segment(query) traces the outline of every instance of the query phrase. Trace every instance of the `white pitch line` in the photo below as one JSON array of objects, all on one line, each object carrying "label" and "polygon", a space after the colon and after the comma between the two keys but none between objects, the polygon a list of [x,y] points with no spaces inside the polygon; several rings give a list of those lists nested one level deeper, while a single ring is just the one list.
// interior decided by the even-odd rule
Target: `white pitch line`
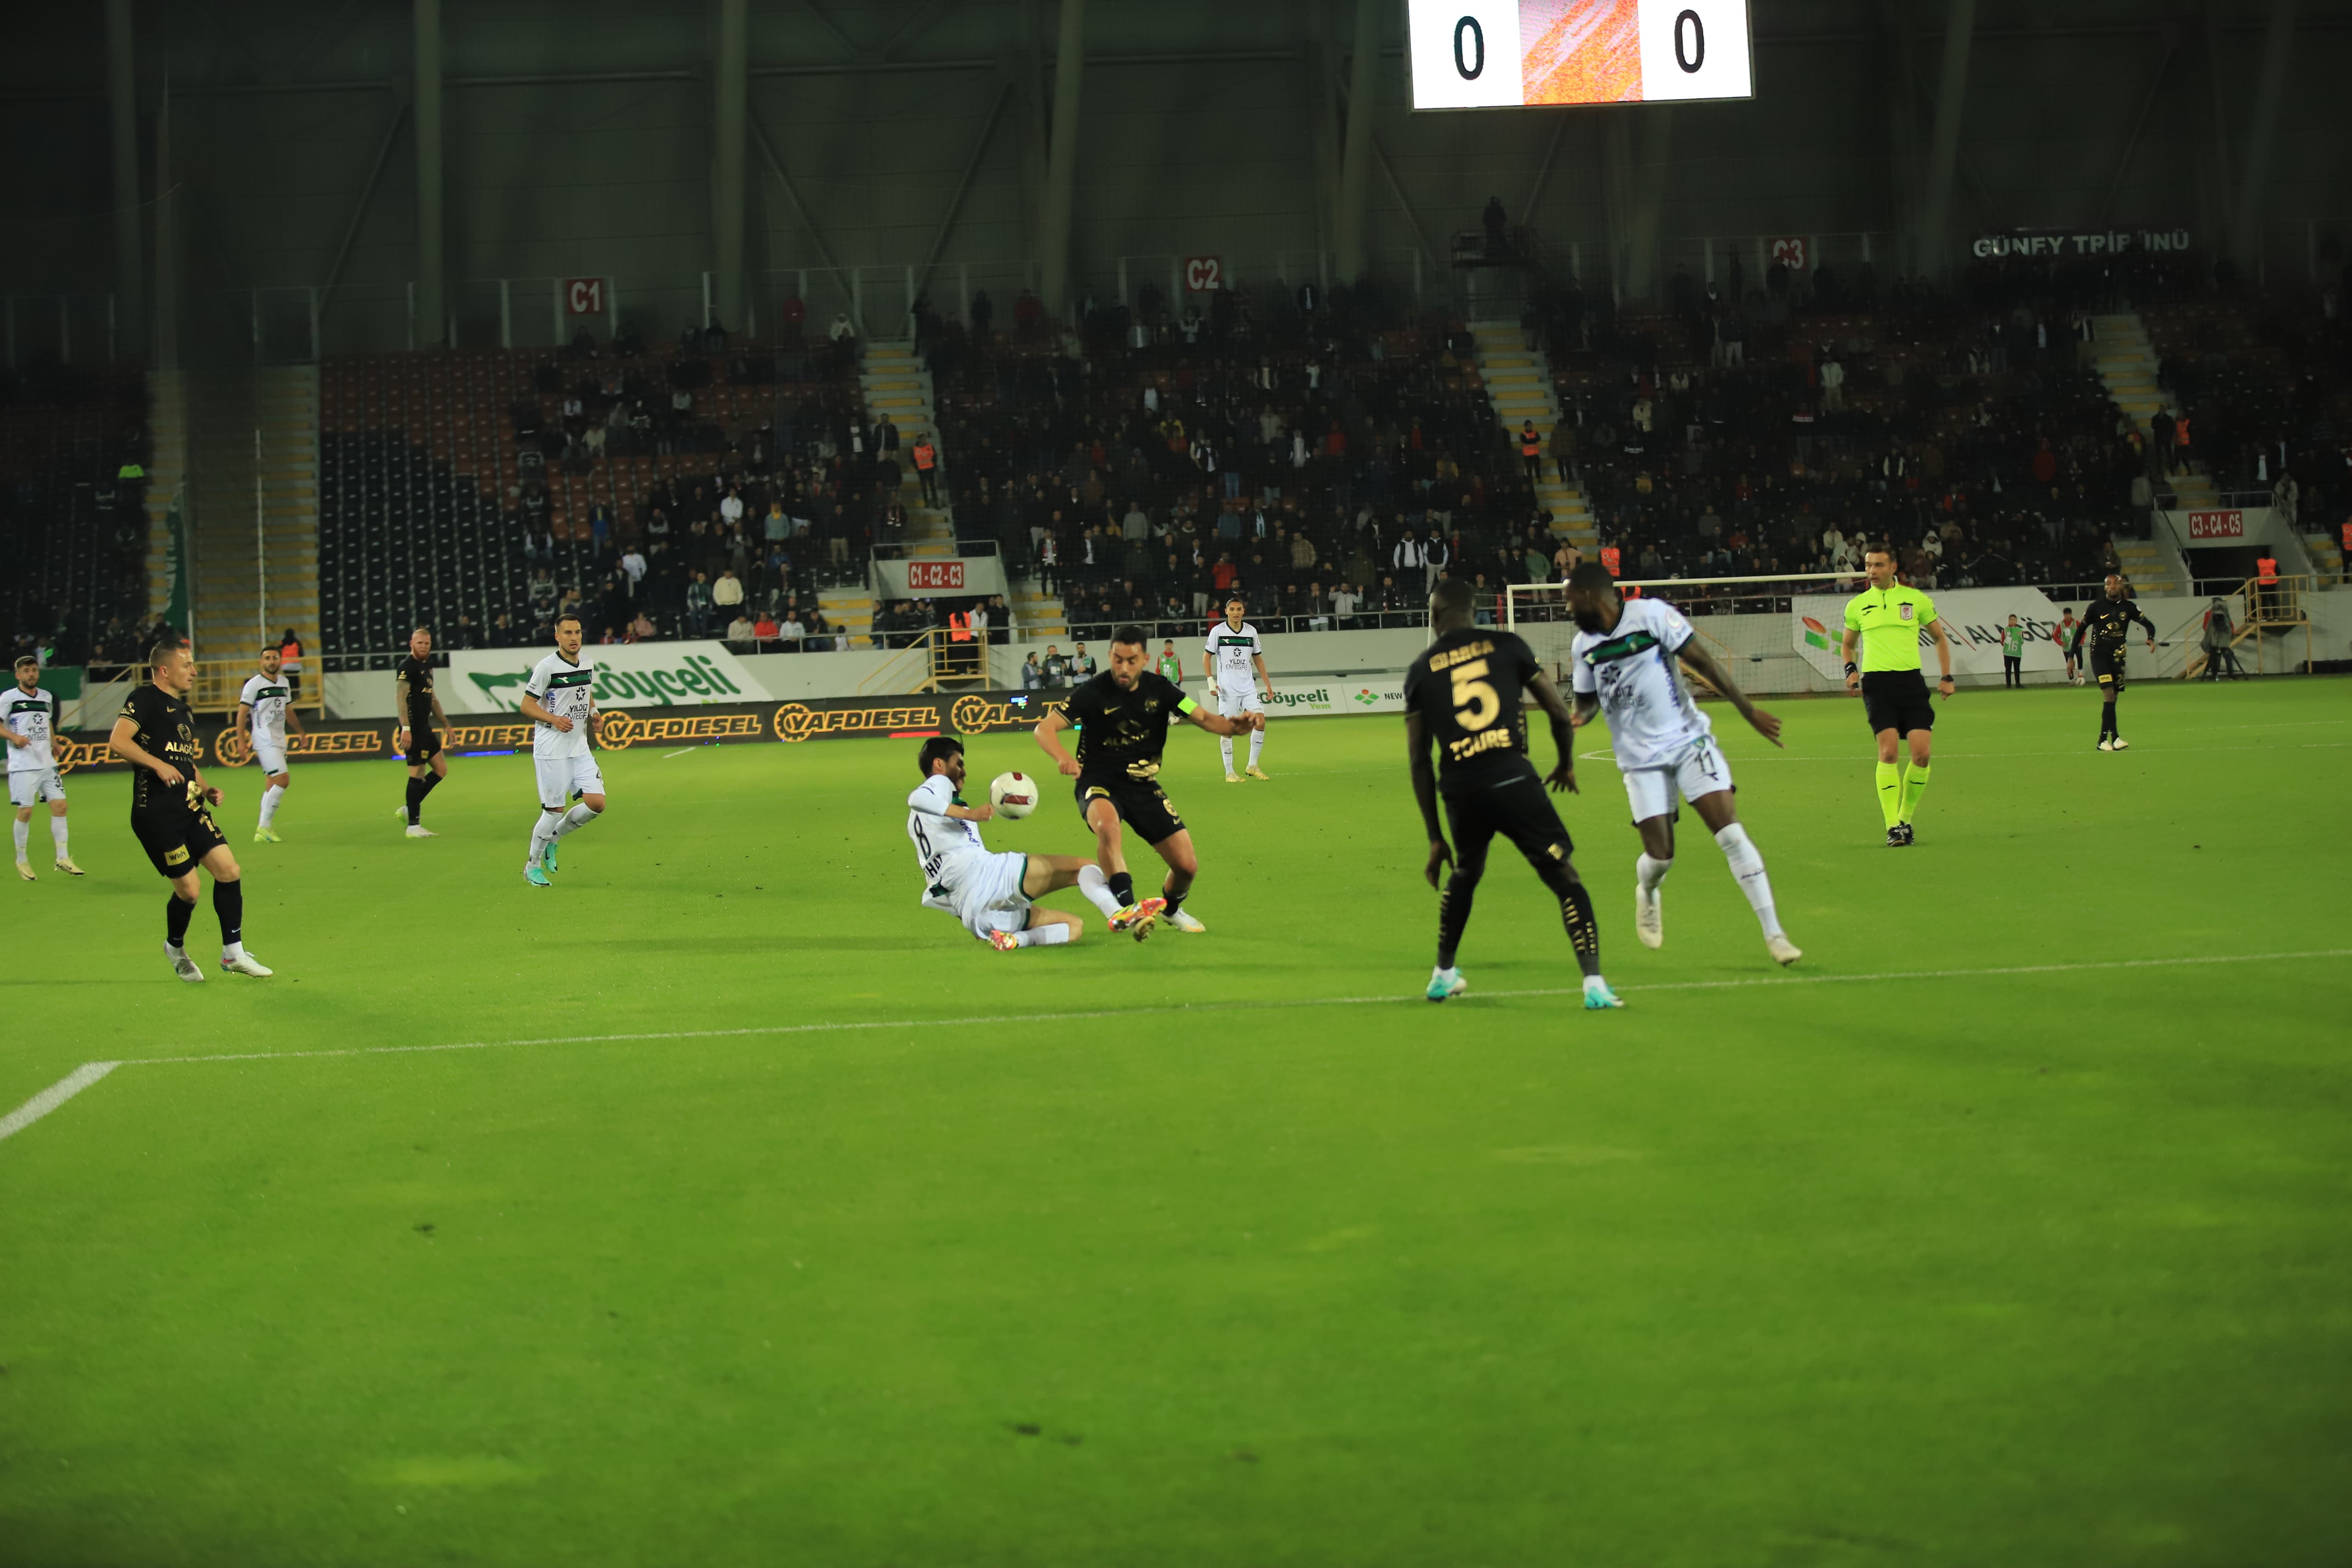
[{"label": "white pitch line", "polygon": [[666,760],[688,753],[699,748],[692,747],[687,747],[664,754],[663,760]]},{"label": "white pitch line", "polygon": [[[304,1059],[479,1050],[520,1047],[709,1039],[886,1030],[974,1026],[1253,1009],[1369,1005],[1423,1002],[1419,993],[1387,993],[1380,994],[1187,1004],[1136,1008],[1039,1012],[975,1017],[857,1021],[715,1029],[638,1032],[281,1052],[216,1054],[142,1058],[123,1065],[169,1065],[265,1060]],[[1656,992],[1953,979],[2351,957],[2352,948],[2233,955],[2211,955],[1959,969],[1900,971],[1850,974],[1769,975],[1624,986],[1629,997]],[[1535,998],[1580,994],[1580,986],[1473,992],[1474,998]]]},{"label": "white pitch line", "polygon": [[53,1111],[83,1090],[100,1080],[122,1064],[117,1061],[94,1061],[81,1065],[64,1079],[39,1092],[12,1112],[0,1117],[0,1141],[5,1141]]}]

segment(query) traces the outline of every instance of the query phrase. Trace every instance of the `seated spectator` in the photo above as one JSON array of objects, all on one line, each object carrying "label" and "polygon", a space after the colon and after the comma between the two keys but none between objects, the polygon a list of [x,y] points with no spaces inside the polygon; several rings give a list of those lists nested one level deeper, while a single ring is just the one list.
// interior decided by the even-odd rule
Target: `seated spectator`
[{"label": "seated spectator", "polygon": [[787,610],[784,618],[778,626],[777,636],[786,645],[785,651],[801,651],[806,630],[804,624],[798,618],[796,612]]},{"label": "seated spectator", "polygon": [[655,640],[656,634],[655,623],[644,609],[640,608],[629,622],[625,640],[631,643],[646,642]]},{"label": "seated spectator", "polygon": [[756,625],[739,611],[728,626],[725,639],[728,643],[740,648],[748,650],[755,640],[757,634]]}]

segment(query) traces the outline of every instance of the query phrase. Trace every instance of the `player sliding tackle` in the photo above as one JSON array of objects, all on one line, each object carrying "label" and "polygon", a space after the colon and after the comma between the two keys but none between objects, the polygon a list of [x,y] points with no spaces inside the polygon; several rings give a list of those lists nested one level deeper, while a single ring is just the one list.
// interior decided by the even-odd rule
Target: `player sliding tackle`
[{"label": "player sliding tackle", "polygon": [[[1591,898],[1570,860],[1572,844],[1543,787],[1574,792],[1570,714],[1526,643],[1512,633],[1474,626],[1474,594],[1463,580],[1441,580],[1431,600],[1433,642],[1408,670],[1405,680],[1406,729],[1412,782],[1428,836],[1427,880],[1435,889],[1441,864],[1454,867],[1440,894],[1437,962],[1424,994],[1432,1001],[1446,1001],[1468,989],[1454,963],[1492,838],[1498,833],[1512,840],[1559,902],[1562,920],[1583,974],[1583,1005],[1593,1010],[1622,1006],[1599,971],[1597,930]],[[1551,774],[1539,780],[1528,755],[1522,691],[1532,695],[1549,716],[1559,761]],[[1455,844],[1449,849],[1439,818],[1437,800],[1443,793]],[[1432,742],[1439,748],[1437,769],[1429,761]]]},{"label": "player sliding tackle", "polygon": [[[1076,687],[1065,707],[1047,715],[1035,728],[1035,739],[1065,775],[1076,778],[1076,795],[1084,818],[1097,838],[1097,858],[1120,906],[1111,928],[1144,940],[1161,917],[1179,931],[1200,933],[1206,926],[1180,907],[1197,874],[1198,863],[1188,830],[1157,782],[1169,724],[1180,717],[1222,738],[1263,730],[1263,712],[1244,712],[1230,718],[1204,712],[1172,682],[1147,668],[1146,634],[1131,624],[1113,633],[1110,668]],[[1170,867],[1160,897],[1136,902],[1123,850],[1121,822],[1140,834]],[[1078,755],[1072,757],[1059,740],[1060,731],[1075,726],[1080,731]]]},{"label": "player sliding tackle", "polygon": [[1664,945],[1660,888],[1673,863],[1677,796],[1688,802],[1717,841],[1761,925],[1768,952],[1783,966],[1802,957],[1779,923],[1764,861],[1738,819],[1731,771],[1711,736],[1711,720],[1695,705],[1675,669],[1679,659],[1722,694],[1761,735],[1780,746],[1780,721],[1754,706],[1722,667],[1696,640],[1688,620],[1664,601],[1644,597],[1626,602],[1605,566],[1591,562],[1576,568],[1569,582],[1568,605],[1580,631],[1571,647],[1576,725],[1604,713],[1643,850],[1637,858],[1636,931],[1643,944],[1654,950]]},{"label": "player sliding tackle", "polygon": [[988,852],[978,827],[995,815],[992,804],[967,805],[960,794],[967,773],[963,745],[950,736],[927,739],[918,755],[923,782],[908,798],[908,835],[915,846],[925,885],[922,905],[954,914],[974,936],[1006,952],[1023,947],[1061,945],[1078,940],[1085,927],[1080,916],[1034,907],[1033,900],[1074,885],[1114,923],[1123,911],[1103,872],[1091,861],[1076,857]]}]

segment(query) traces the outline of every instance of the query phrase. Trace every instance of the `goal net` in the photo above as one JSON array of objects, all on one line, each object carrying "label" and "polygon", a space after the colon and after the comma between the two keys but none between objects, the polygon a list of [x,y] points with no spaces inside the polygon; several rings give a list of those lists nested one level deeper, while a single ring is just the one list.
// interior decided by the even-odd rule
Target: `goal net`
[{"label": "goal net", "polygon": [[[1619,586],[1629,596],[1639,595],[1664,599],[1691,620],[1696,635],[1746,691],[1760,693],[1841,690],[1843,681],[1803,656],[1798,639],[1801,634],[1823,639],[1819,650],[1834,653],[1837,621],[1808,599],[1838,600],[1858,589],[1858,578],[1838,574],[1806,574],[1779,576],[1622,581]],[[1563,691],[1570,689],[1569,654],[1577,628],[1569,612],[1565,584],[1512,584],[1507,590],[1507,626],[1527,641]]]}]

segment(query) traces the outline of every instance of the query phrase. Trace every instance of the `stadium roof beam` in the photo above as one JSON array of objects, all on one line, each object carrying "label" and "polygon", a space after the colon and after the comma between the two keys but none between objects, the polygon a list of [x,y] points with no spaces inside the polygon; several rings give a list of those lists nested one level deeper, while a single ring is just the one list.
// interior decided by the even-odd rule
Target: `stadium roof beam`
[{"label": "stadium roof beam", "polygon": [[1067,320],[1070,264],[1070,237],[1074,205],[1081,97],[1086,64],[1084,39],[1087,0],[1060,0],[1050,140],[1040,222],[1041,294],[1045,311],[1055,320]]},{"label": "stadium roof beam", "polygon": [[[1339,277],[1343,284],[1359,282],[1366,271],[1365,219],[1370,163],[1376,155],[1372,135],[1383,7],[1381,0],[1358,0],[1349,80],[1344,105],[1347,118],[1334,227]],[[1383,157],[1381,163],[1394,186],[1394,176]],[[1408,205],[1405,209],[1418,232],[1418,222]]]},{"label": "stadium roof beam", "polygon": [[390,155],[398,140],[409,109],[405,103],[395,101],[393,116],[379,144],[377,152],[319,296],[316,312],[318,321],[324,321],[341,275]]},{"label": "stadium roof beam", "polygon": [[115,261],[115,289],[120,342],[143,348],[145,339],[140,167],[141,151],[137,140],[137,76],[131,0],[107,0],[105,8]]},{"label": "stadium roof beam", "polygon": [[1938,279],[1948,276],[1951,268],[1948,240],[1953,182],[1959,153],[1959,138],[1977,0],[1948,0],[1948,21],[1944,39],[1934,120],[1925,174],[1926,185],[1920,228],[1919,272]]},{"label": "stadium roof beam", "polygon": [[2260,207],[2289,62],[2294,27],[2295,0],[2273,0],[2246,153],[2246,163],[2231,227],[2231,253],[2242,268],[2255,265],[2260,259],[2262,234]]},{"label": "stadium roof beam", "polygon": [[972,150],[943,212],[941,222],[918,276],[915,288],[918,295],[926,288],[950,236],[962,204],[975,178],[982,161],[991,142],[997,125],[1017,83],[1008,75],[1002,84],[981,129],[973,142]]},{"label": "stadium roof beam", "polygon": [[2110,221],[2148,120],[2179,47],[2181,33],[2176,26],[2168,25],[2163,33],[2165,47],[2118,157],[2099,209],[2101,223]]},{"label": "stadium roof beam", "polygon": [[413,106],[415,130],[418,266],[417,342],[425,348],[446,344],[448,333],[446,287],[443,121],[442,113],[443,67],[440,0],[411,0],[415,70]]},{"label": "stadium roof beam", "polygon": [[919,36],[941,14],[952,6],[956,0],[929,0],[879,51],[879,61],[886,63],[895,60],[901,47]]},{"label": "stadium roof beam", "polygon": [[[780,184],[836,283],[847,278],[821,228],[817,226],[761,125],[746,105],[745,126],[772,174]],[[856,308],[853,292],[853,308],[857,310],[854,323],[862,336],[866,331],[861,308]]]},{"label": "stadium roof beam", "polygon": [[744,331],[745,187],[746,121],[748,113],[749,0],[715,0],[712,110],[713,147],[711,168],[714,309],[719,321],[731,331]]}]

